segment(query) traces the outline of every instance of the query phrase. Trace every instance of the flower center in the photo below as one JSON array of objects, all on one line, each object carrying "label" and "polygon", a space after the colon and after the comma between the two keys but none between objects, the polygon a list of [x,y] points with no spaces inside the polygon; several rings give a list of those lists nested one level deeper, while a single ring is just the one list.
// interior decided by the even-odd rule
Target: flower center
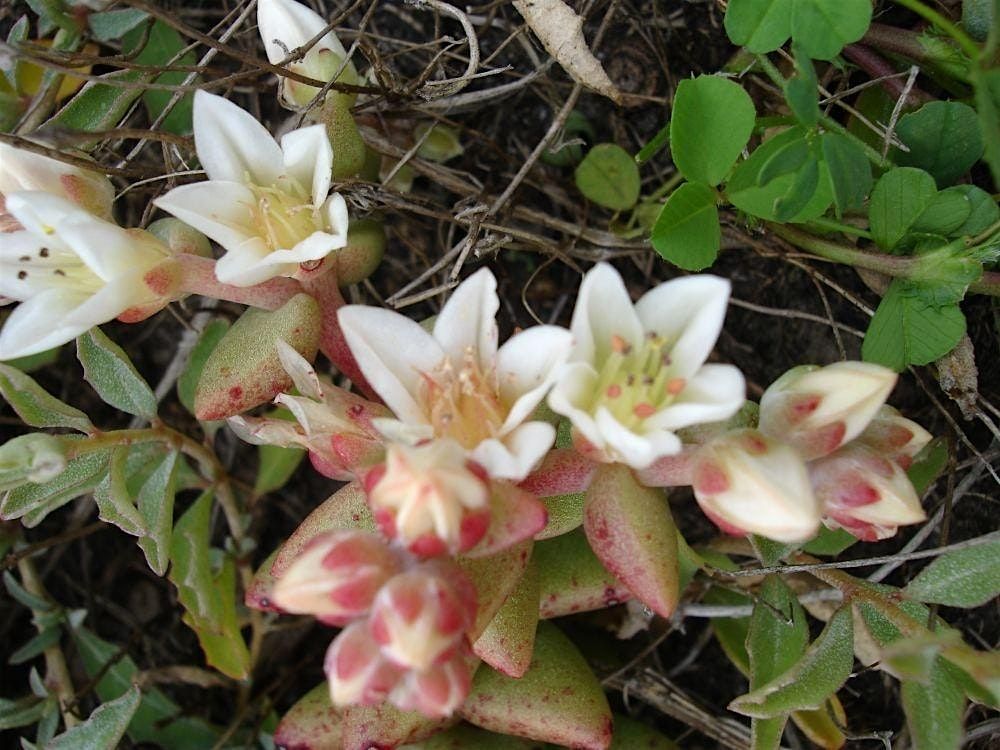
[{"label": "flower center", "polygon": [[291,249],[317,231],[324,231],[325,227],[321,214],[313,205],[308,194],[297,181],[291,178],[283,178],[279,185],[268,187],[251,184],[247,185],[254,195],[255,201],[250,207],[252,222],[259,236],[265,240],[271,250]]},{"label": "flower center", "polygon": [[589,409],[592,413],[600,406],[604,406],[622,424],[631,429],[639,427],[643,421],[669,406],[685,388],[686,380],[675,376],[669,352],[671,343],[654,332],[648,332],[639,346],[633,346],[618,334],[612,335],[610,345],[611,351],[599,373],[599,377]]},{"label": "flower center", "polygon": [[484,372],[474,352],[470,350],[465,353],[458,370],[448,358],[433,373],[424,373],[422,396],[423,404],[436,437],[450,437],[467,449],[473,448],[484,440],[498,435],[506,417],[507,409],[500,400],[495,372]]},{"label": "flower center", "polygon": [[57,248],[54,242],[52,247],[42,247],[36,253],[18,256],[15,275],[25,288],[25,298],[29,294],[53,287],[65,289],[69,291],[91,294],[95,293],[103,287],[105,282],[98,276],[73,252]]}]

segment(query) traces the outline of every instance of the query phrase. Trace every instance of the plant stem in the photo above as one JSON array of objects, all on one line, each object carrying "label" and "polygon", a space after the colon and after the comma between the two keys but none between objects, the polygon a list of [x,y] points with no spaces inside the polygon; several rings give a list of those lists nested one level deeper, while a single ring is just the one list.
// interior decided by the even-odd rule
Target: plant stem
[{"label": "plant stem", "polygon": [[252,306],[267,310],[274,310],[279,308],[302,290],[301,285],[293,279],[280,277],[253,286],[241,287],[220,282],[215,275],[215,260],[189,254],[177,256],[181,271],[180,289],[183,294],[195,294]]},{"label": "plant stem", "polygon": [[824,230],[835,231],[860,237],[871,240],[872,236],[870,232],[855,226],[824,217],[818,217],[813,219],[809,220],[808,224]]},{"label": "plant stem", "polygon": [[978,59],[980,52],[978,45],[963,31],[938,11],[917,0],[892,0],[897,4],[907,8],[939,28],[953,39],[972,60]]},{"label": "plant stem", "polygon": [[[57,643],[44,649],[44,655],[46,666],[46,675],[45,682],[53,688],[59,701],[60,710],[65,727],[68,729],[80,723],[80,719],[68,709],[75,703],[76,698],[75,691],[65,657],[60,646]],[[29,556],[18,560],[17,565],[23,587],[29,593],[37,597],[48,600],[49,595],[37,574],[33,563]],[[43,613],[32,611],[35,618],[41,617]]]}]

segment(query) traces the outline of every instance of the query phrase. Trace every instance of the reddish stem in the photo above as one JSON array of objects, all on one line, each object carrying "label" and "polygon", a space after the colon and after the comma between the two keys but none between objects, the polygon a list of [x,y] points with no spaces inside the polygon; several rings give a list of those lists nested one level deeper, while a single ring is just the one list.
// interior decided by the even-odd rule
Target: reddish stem
[{"label": "reddish stem", "polygon": [[[849,44],[843,50],[844,55],[876,79],[880,79],[879,84],[892,98],[897,99],[904,95],[906,86],[904,78],[900,77],[897,70],[886,60],[869,47],[861,44]],[[933,100],[931,96],[914,85],[908,93],[908,98],[918,103]]]},{"label": "reddish stem", "polygon": [[293,297],[303,291],[302,286],[295,279],[280,277],[253,286],[241,287],[223,283],[215,277],[215,260],[189,254],[183,254],[176,257],[181,270],[180,291],[185,294],[195,294],[252,306],[267,310],[274,310],[281,307]]},{"label": "reddish stem", "polygon": [[315,298],[320,307],[322,317],[320,339],[320,349],[333,364],[354,383],[361,392],[369,399],[381,404],[381,400],[365,379],[345,339],[339,323],[337,313],[346,303],[340,291],[336,272],[331,269],[331,264],[325,264],[314,272],[304,271],[300,277],[302,288]]}]

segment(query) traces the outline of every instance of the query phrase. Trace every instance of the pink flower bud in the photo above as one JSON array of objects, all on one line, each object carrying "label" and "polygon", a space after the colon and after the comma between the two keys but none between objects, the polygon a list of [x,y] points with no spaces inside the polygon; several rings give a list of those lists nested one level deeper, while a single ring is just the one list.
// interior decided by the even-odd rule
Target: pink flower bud
[{"label": "pink flower bud", "polygon": [[932,439],[931,434],[915,422],[905,418],[893,407],[884,405],[861,435],[857,438],[857,442],[866,445],[881,455],[885,456],[896,462],[903,470],[908,470],[914,458]]},{"label": "pink flower bud", "polygon": [[735,535],[753,533],[782,542],[798,542],[811,538],[819,528],[820,507],[811,490],[805,463],[795,450],[754,430],[745,429],[731,432],[704,445],[694,456],[693,487],[697,501],[705,514],[724,532]]},{"label": "pink flower bud", "polygon": [[391,538],[397,538],[415,554],[426,557],[467,551],[481,539],[488,529],[491,517],[489,480],[484,470],[466,457],[466,451],[456,442],[442,437],[414,447],[391,443],[387,448],[385,465],[372,471],[365,480],[370,505],[382,532]]},{"label": "pink flower bud", "polygon": [[366,622],[360,621],[352,624],[339,633],[330,646],[325,657],[324,667],[330,690],[331,700],[336,706],[359,705],[370,705],[383,702],[402,676],[404,672],[387,660],[372,637]]},{"label": "pink flower bud", "polygon": [[476,610],[475,588],[463,572],[451,563],[428,563],[393,577],[379,592],[371,609],[370,626],[372,635],[381,646],[384,655],[400,666],[421,671],[448,658],[461,645],[466,631],[472,624]]},{"label": "pink flower bud", "polygon": [[389,700],[400,709],[406,711],[417,711],[431,718],[445,718],[451,715],[463,704],[471,689],[471,671],[466,654],[459,652],[443,663],[433,665],[422,671],[413,670],[406,673],[390,694]]},{"label": "pink flower bud", "polygon": [[833,527],[842,527],[863,541],[873,541],[894,536],[898,526],[921,522],[926,519],[920,500],[904,471],[899,465],[870,447],[860,443],[854,443],[840,449],[833,454],[810,464],[809,471],[814,491],[823,508],[826,524]]},{"label": "pink flower bud", "polygon": [[320,535],[311,541],[275,584],[272,597],[275,604],[283,610],[292,613],[311,614],[327,624],[344,624],[368,612],[377,593],[384,583],[399,571],[400,563],[394,552],[375,534],[353,530],[344,530]]},{"label": "pink flower bud", "polygon": [[760,431],[795,447],[808,460],[826,455],[860,435],[887,398],[897,379],[896,374],[887,368],[869,363],[847,361],[832,364],[825,367],[803,366],[790,370],[773,383],[764,393],[760,402]]}]

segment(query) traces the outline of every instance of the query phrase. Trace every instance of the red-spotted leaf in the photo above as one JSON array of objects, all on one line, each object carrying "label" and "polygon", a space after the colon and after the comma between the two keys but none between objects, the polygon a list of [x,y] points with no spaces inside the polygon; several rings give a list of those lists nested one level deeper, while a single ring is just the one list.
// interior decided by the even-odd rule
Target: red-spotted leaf
[{"label": "red-spotted leaf", "polygon": [[274,604],[272,600],[272,592],[276,578],[271,574],[272,564],[281,550],[281,546],[266,558],[256,571],[244,594],[244,602],[247,607],[263,611],[280,611]]},{"label": "red-spotted leaf", "polygon": [[344,486],[309,514],[283,545],[274,561],[270,573],[275,578],[280,577],[309,541],[319,534],[340,529],[358,529],[375,532],[376,526],[367,502],[364,490],[358,483],[351,483]]},{"label": "red-spotted leaf", "polygon": [[430,719],[418,712],[402,711],[389,704],[385,703],[375,706],[349,706],[342,713],[342,750],[370,750],[374,748],[394,748],[404,743],[413,742],[431,736],[447,725],[448,720]]},{"label": "red-spotted leaf", "polygon": [[534,553],[539,573],[540,617],[553,618],[573,613],[605,608],[632,598],[630,591],[607,570],[593,552],[582,529],[578,528],[571,532],[536,544]]},{"label": "red-spotted leaf", "polygon": [[324,682],[308,692],[294,704],[282,718],[274,732],[274,741],[277,746],[291,750],[340,750],[342,746],[341,721],[340,712],[331,704],[328,684]]},{"label": "red-spotted leaf", "polygon": [[518,584],[527,567],[532,554],[533,541],[528,540],[507,549],[493,556],[484,558],[459,558],[456,562],[472,581],[477,591],[477,612],[474,624],[468,631],[470,640],[475,641],[482,634]]},{"label": "red-spotted leaf", "polygon": [[511,484],[494,483],[491,504],[492,515],[489,528],[481,541],[466,554],[470,557],[489,556],[520,542],[531,538],[545,527],[547,519],[547,512],[545,507],[534,495]]},{"label": "red-spotted leaf", "polygon": [[321,320],[320,307],[310,295],[298,294],[274,312],[251,308],[227,331],[208,357],[201,374],[195,398],[195,414],[201,420],[217,420],[234,415],[271,400],[274,396],[292,386],[292,380],[281,364],[275,346],[277,340],[282,339],[307,359],[312,360],[318,350]]},{"label": "red-spotted leaf", "polygon": [[607,569],[626,585],[632,593],[652,610],[665,617],[670,617],[679,596],[676,529],[664,493],[660,490],[639,485],[628,466],[607,463],[599,468],[587,492],[585,503],[584,529],[592,549]]},{"label": "red-spotted leaf", "polygon": [[540,498],[545,498],[584,491],[589,485],[598,465],[571,448],[556,448],[547,454],[538,468],[522,481],[519,486]]},{"label": "red-spotted leaf", "polygon": [[539,615],[539,580],[537,564],[532,561],[518,583],[480,637],[473,644],[473,652],[494,669],[512,677],[521,677],[527,670],[531,661]]},{"label": "red-spotted leaf", "polygon": [[483,664],[474,678],[472,692],[459,712],[467,721],[488,730],[586,750],[608,750],[612,735],[612,719],[610,709],[599,682],[573,643],[553,625],[541,621],[538,629],[533,659],[527,672],[520,679],[510,678]]}]

